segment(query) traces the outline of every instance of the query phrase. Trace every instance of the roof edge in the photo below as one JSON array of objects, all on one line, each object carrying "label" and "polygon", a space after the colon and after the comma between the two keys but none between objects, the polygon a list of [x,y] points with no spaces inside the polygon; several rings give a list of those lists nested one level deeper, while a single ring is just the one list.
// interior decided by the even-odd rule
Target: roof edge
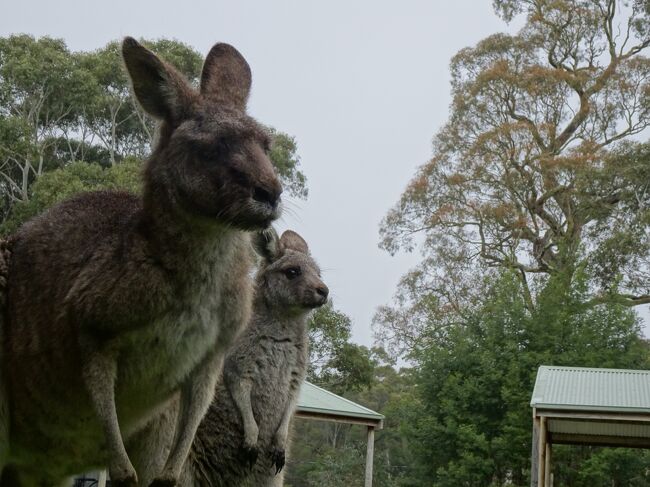
[{"label": "roof edge", "polygon": [[[343,397],[333,393],[310,382],[305,380],[304,383],[309,385],[330,396],[334,396],[334,397],[347,403],[364,411],[357,413],[368,417],[380,419],[385,419],[385,416],[355,402]],[[304,408],[303,406],[302,410],[323,411],[338,411],[334,410],[325,408]]]}]

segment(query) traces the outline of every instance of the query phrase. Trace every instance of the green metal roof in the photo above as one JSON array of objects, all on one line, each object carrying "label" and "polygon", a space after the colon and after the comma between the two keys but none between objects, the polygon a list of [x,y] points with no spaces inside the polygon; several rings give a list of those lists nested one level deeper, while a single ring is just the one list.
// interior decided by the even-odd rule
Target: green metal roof
[{"label": "green metal roof", "polygon": [[367,408],[305,381],[301,388],[296,412],[300,412],[352,418],[367,419],[380,422],[384,419],[384,416]]},{"label": "green metal roof", "polygon": [[567,409],[585,411],[611,412],[650,413],[650,370],[635,370],[573,367],[545,366],[540,365],[530,405],[538,409]]}]

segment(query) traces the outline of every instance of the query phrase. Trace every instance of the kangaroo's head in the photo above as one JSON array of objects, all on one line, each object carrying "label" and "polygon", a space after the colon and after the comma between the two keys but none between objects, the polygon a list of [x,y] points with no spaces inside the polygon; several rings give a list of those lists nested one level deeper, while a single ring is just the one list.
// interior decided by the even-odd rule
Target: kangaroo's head
[{"label": "kangaroo's head", "polygon": [[258,297],[262,297],[269,307],[291,314],[304,312],[321,306],[326,303],[329,291],[321,279],[319,267],[310,255],[306,242],[296,233],[290,230],[285,231],[279,239],[275,231],[271,229],[257,233],[254,239],[254,244],[257,251],[262,257],[263,263],[257,275],[257,287]]},{"label": "kangaroo's head", "polygon": [[145,205],[166,201],[189,216],[218,221],[243,229],[264,228],[279,216],[279,205],[282,189],[268,155],[270,141],[267,130],[246,114],[246,105],[251,86],[251,73],[248,63],[236,49],[227,44],[216,44],[208,54],[204,64],[198,89],[193,88],[176,70],[132,38],[128,37],[123,42],[123,56],[132,84],[134,94],[145,111],[160,121],[159,136],[145,174]]}]

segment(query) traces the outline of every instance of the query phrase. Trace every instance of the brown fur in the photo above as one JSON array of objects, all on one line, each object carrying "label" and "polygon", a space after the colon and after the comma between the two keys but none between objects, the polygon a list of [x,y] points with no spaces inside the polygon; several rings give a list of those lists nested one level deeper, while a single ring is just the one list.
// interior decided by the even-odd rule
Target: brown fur
[{"label": "brown fur", "polygon": [[146,166],[143,199],[121,192],[98,192],[85,194],[64,202],[24,225],[9,241],[11,252],[0,368],[0,386],[6,385],[10,420],[8,456],[0,457],[0,469],[7,465],[0,486],[52,486],[69,475],[108,465],[114,486],[136,485],[136,475],[122,443],[170,401],[179,400],[182,408],[175,418],[178,426],[169,457],[153,483],[164,487],[175,484],[201,418],[210,402],[225,352],[248,320],[252,290],[248,275],[251,262],[248,230],[263,228],[278,216],[280,186],[266,152],[269,142],[264,130],[244,112],[250,85],[250,69],[241,55],[231,46],[217,44],[206,59],[199,92],[192,89],[179,73],[129,37],[123,42],[123,54],[136,96],[147,112],[161,119],[160,138]]}]

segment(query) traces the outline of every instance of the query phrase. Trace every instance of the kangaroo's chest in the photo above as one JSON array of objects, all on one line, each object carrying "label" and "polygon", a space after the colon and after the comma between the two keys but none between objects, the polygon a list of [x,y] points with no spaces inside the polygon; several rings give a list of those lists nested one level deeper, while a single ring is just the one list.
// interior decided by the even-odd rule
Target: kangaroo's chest
[{"label": "kangaroo's chest", "polygon": [[235,309],[244,307],[248,296],[244,293],[233,293],[233,281],[239,277],[232,275],[232,269],[212,261],[204,264],[187,285],[175,298],[173,306],[149,325],[128,333],[117,346],[119,355],[117,388],[129,391],[137,390],[140,397],[160,397],[176,390],[210,354],[221,353],[232,341],[238,331],[236,320],[230,319],[236,315]]},{"label": "kangaroo's chest", "polygon": [[263,340],[270,346],[261,346],[257,351],[254,367],[255,387],[256,392],[263,396],[274,396],[285,397],[290,387],[291,379],[304,368],[301,346],[295,340],[289,341],[279,341],[273,340],[271,345],[268,340]]}]

